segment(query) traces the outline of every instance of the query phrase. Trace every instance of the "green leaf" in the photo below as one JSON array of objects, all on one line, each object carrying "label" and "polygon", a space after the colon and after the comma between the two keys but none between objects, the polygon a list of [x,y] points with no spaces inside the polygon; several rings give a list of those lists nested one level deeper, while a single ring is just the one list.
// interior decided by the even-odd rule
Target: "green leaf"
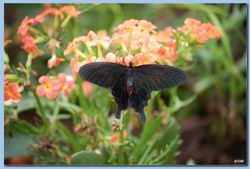
[{"label": "green leaf", "polygon": [[39,128],[38,128],[35,126],[23,120],[19,120],[18,123],[16,123],[14,127],[15,127],[15,129],[23,133],[27,133],[28,134],[33,133],[35,134],[39,132]]},{"label": "green leaf", "polygon": [[80,113],[82,111],[80,107],[78,107],[78,106],[68,102],[64,101],[65,102],[58,102],[60,108],[64,109],[73,114],[78,113]]},{"label": "green leaf", "polygon": [[4,142],[4,157],[6,158],[18,156],[23,155],[27,155],[29,154],[28,149],[29,146],[34,143],[34,142],[33,138],[31,134],[27,134],[15,132],[13,132],[12,135],[12,137],[8,136],[5,135]]},{"label": "green leaf", "polygon": [[105,160],[104,156],[103,156],[91,151],[81,151],[79,152],[78,152],[72,155],[72,163],[75,164],[94,164],[92,165],[101,164],[105,164]]},{"label": "green leaf", "polygon": [[206,90],[210,87],[215,84],[215,77],[213,76],[207,76],[198,81],[195,85],[195,91],[198,93],[200,93]]},{"label": "green leaf", "polygon": [[26,96],[27,97],[23,97],[17,105],[17,113],[20,113],[31,109],[35,109],[36,105],[36,103],[34,99],[35,98],[33,98]]},{"label": "green leaf", "polygon": [[68,144],[73,145],[74,145],[75,140],[74,136],[71,131],[60,122],[58,122],[57,121],[56,126],[58,129],[58,131],[60,135]]},{"label": "green leaf", "polygon": [[175,137],[179,135],[180,131],[180,126],[174,118],[170,118],[168,123],[166,127],[165,126],[165,130],[162,133],[162,134],[156,142],[154,148],[156,148],[160,150],[163,146],[164,148],[166,144],[170,144],[170,143]]},{"label": "green leaf", "polygon": [[180,139],[179,141],[179,136],[176,136],[169,144],[165,145],[165,149],[160,152],[154,159],[149,161],[149,164],[152,165],[160,165],[165,164],[174,163],[174,161],[169,161],[170,158],[169,158],[174,151],[175,154],[176,150],[177,145],[178,146]]},{"label": "green leaf", "polygon": [[135,149],[132,155],[131,154],[131,159],[136,158],[134,159],[139,159],[139,156],[140,158],[145,148],[146,143],[149,141],[156,132],[157,129],[161,121],[160,122],[161,118],[159,115],[153,122],[149,124],[150,123],[145,124],[139,143],[137,144]]},{"label": "green leaf", "polygon": [[[171,163],[172,164],[175,162],[176,152],[178,148],[179,144],[178,144],[174,144],[171,148],[171,150],[169,147],[163,151],[162,148],[168,146],[169,144],[170,146],[172,141],[179,137],[180,130],[180,126],[179,125],[174,118],[171,118],[168,123],[166,127],[162,127],[166,129],[160,133],[162,134],[160,135],[154,136],[157,137],[157,138],[155,142],[150,144],[141,157],[138,164],[147,164],[152,161],[152,158],[154,157],[155,163],[169,164]],[[162,155],[161,156],[157,158],[154,156],[153,156],[151,156],[157,152],[160,152],[158,153]],[[178,138],[178,143],[181,141]]]}]

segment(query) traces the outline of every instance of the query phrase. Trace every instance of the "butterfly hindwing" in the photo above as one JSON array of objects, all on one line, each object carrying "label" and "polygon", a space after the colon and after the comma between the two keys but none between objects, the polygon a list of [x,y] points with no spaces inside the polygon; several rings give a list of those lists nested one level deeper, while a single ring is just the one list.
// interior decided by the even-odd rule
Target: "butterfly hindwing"
[{"label": "butterfly hindwing", "polygon": [[79,72],[81,76],[83,79],[95,84],[103,87],[110,88],[114,87],[119,80],[123,75],[124,77],[126,73],[128,68],[126,66],[109,62],[94,62],[82,66]]},{"label": "butterfly hindwing", "polygon": [[113,88],[112,86],[112,94],[115,98],[116,103],[119,105],[122,110],[126,109],[128,106],[128,99],[129,97],[127,93],[126,82],[126,76],[122,76],[119,80]]}]

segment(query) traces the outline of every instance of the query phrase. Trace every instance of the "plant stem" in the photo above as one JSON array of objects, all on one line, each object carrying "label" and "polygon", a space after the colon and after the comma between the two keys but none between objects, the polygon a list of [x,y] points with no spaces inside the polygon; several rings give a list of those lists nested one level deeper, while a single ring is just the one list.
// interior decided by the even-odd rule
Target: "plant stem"
[{"label": "plant stem", "polygon": [[37,95],[35,90],[33,88],[32,92],[34,96],[37,103],[38,113],[38,114],[42,119],[45,125],[45,127],[48,127],[49,125],[47,117],[46,119],[46,115],[44,109],[44,108],[38,95]]},{"label": "plant stem", "polygon": [[102,52],[102,50],[100,44],[98,44],[97,47],[98,57],[101,57],[99,58],[103,57]]},{"label": "plant stem", "polygon": [[119,143],[120,143],[119,150],[119,162],[120,164],[124,164],[124,151],[123,144],[124,140],[123,135],[124,130],[122,128],[119,132],[119,138],[120,136]]},{"label": "plant stem", "polygon": [[89,111],[84,111],[88,106],[87,100],[83,94],[82,80],[80,76],[77,76],[77,83],[79,90],[78,95],[79,93],[78,97],[79,95],[79,100],[80,106],[82,110],[83,111],[88,115],[91,115],[87,112]]},{"label": "plant stem", "polygon": [[25,66],[26,66],[26,73],[25,71],[26,75],[26,79],[29,84],[30,79],[30,75],[32,62],[33,57],[31,53],[29,53],[27,59]]}]

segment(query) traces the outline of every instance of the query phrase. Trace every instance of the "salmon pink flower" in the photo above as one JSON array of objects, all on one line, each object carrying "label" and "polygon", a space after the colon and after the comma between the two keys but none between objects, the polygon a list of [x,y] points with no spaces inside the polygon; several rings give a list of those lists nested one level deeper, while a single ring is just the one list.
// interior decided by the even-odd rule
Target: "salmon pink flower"
[{"label": "salmon pink flower", "polygon": [[154,63],[156,59],[155,58],[153,54],[149,54],[149,53],[147,54],[139,53],[135,55],[133,61],[134,65],[138,66],[147,64],[151,64]]},{"label": "salmon pink flower", "polygon": [[50,7],[49,7],[45,8],[44,14],[45,13],[49,14],[53,16],[59,16],[62,20],[63,16],[63,12],[59,9]]},{"label": "salmon pink flower", "polygon": [[64,50],[64,55],[68,55],[75,52],[77,50],[77,46],[74,44],[76,43],[70,42],[65,51]]},{"label": "salmon pink flower", "polygon": [[145,20],[140,20],[130,19],[125,21],[121,24],[117,26],[114,30],[115,32],[132,31],[136,29],[140,31],[153,32],[156,27],[156,26],[152,24],[152,23]]},{"label": "salmon pink flower", "polygon": [[116,61],[116,57],[115,54],[112,53],[112,52],[108,52],[110,53],[107,53],[105,57],[108,62],[115,62]]},{"label": "salmon pink flower", "polygon": [[71,6],[65,6],[59,9],[49,7],[47,8],[42,12],[36,16],[37,17],[31,18],[25,17],[21,23],[18,29],[17,34],[20,35],[22,42],[23,46],[23,49],[29,53],[31,53],[36,56],[38,55],[42,55],[43,53],[36,45],[35,39],[32,35],[32,32],[29,31],[29,27],[32,28],[32,26],[43,23],[46,18],[49,14],[53,16],[60,16],[61,20],[63,18],[63,14],[66,13],[70,16],[73,17],[77,17],[81,12],[76,10],[75,7]]},{"label": "salmon pink flower", "polygon": [[175,34],[175,30],[171,27],[166,27],[165,29],[156,33],[155,37],[157,40],[157,41],[161,42],[165,42],[165,43],[169,40],[170,40],[173,35]]},{"label": "salmon pink flower", "polygon": [[168,44],[169,46],[168,47],[160,46],[160,48],[159,48],[157,53],[158,59],[160,63],[165,62],[169,64],[173,64],[171,63],[176,60],[177,56],[177,54],[175,50],[175,41],[169,41]]},{"label": "salmon pink flower", "polygon": [[67,76],[67,75],[63,73],[59,73],[57,77],[57,79],[60,83],[61,84],[60,91],[61,92],[66,96],[68,95],[70,91],[74,88],[75,85],[74,80],[72,76]]},{"label": "salmon pink flower", "polygon": [[201,23],[200,21],[190,18],[188,18],[184,21],[185,25],[181,27],[178,27],[177,30],[181,32],[185,32],[190,31],[192,36],[194,36],[195,37],[197,42],[201,44],[205,42],[210,39],[218,39],[222,37],[222,32],[217,28],[210,23]]},{"label": "salmon pink flower", "polygon": [[49,59],[47,64],[48,68],[56,67],[61,64],[62,61],[63,63],[64,59],[62,58],[56,57],[56,55],[53,55],[52,58]]},{"label": "salmon pink flower", "polygon": [[107,53],[105,57],[101,57],[96,59],[96,62],[111,62],[115,63],[116,61],[116,57],[112,52],[108,52],[110,53]]},{"label": "salmon pink flower", "polygon": [[83,42],[84,42],[88,45],[91,46],[95,46],[100,45],[104,48],[107,49],[109,47],[110,41],[110,37],[108,37],[106,31],[99,31],[96,33],[92,31],[90,31],[87,35]]},{"label": "salmon pink flower", "polygon": [[77,10],[76,10],[74,6],[65,6],[59,9],[61,10],[59,11],[67,13],[67,14],[72,17],[76,17],[82,12]]},{"label": "salmon pink flower", "polygon": [[19,86],[17,82],[11,82],[9,83],[5,78],[4,80],[4,103],[5,105],[9,105],[13,102],[16,103],[20,101],[21,99],[21,90],[22,90],[20,86]]},{"label": "salmon pink flower", "polygon": [[71,72],[72,75],[75,79],[79,71],[80,67],[80,65],[77,59],[76,58],[72,58],[70,62]]},{"label": "salmon pink flower", "polygon": [[135,51],[146,52],[151,52],[155,50],[159,45],[155,38],[152,34],[155,34],[154,30],[156,27],[151,23],[147,21],[143,20],[137,20],[131,19],[117,26],[114,30],[114,32],[111,40],[111,44],[114,45],[118,45],[122,46],[123,49]]},{"label": "salmon pink flower", "polygon": [[56,99],[57,95],[60,90],[61,86],[60,81],[56,79],[52,79],[52,80],[47,76],[41,76],[39,79],[39,83],[42,84],[38,86],[36,90],[36,93],[40,96],[45,96],[49,99],[51,100]]},{"label": "salmon pink flower", "polygon": [[[111,136],[111,142],[116,143],[120,141],[120,133],[118,132],[116,133],[115,134]],[[127,132],[125,129],[123,132],[123,138],[126,138],[127,136]]]},{"label": "salmon pink flower", "polygon": [[198,20],[191,18],[187,18],[187,20],[186,18],[184,22],[185,24],[186,25],[190,27],[199,27],[201,24],[202,23]]},{"label": "salmon pink flower", "polygon": [[22,46],[24,50],[28,52],[33,54],[35,56],[42,55],[43,53],[43,51],[39,49],[35,43],[35,39],[31,36],[24,36],[22,40],[23,46]]},{"label": "salmon pink flower", "polygon": [[116,59],[116,63],[120,64],[127,65],[125,62],[125,58],[123,57],[119,57]]},{"label": "salmon pink flower", "polygon": [[18,29],[17,33],[21,35],[22,36],[23,36],[27,35],[28,31],[28,24],[30,24],[30,19],[26,16],[23,20],[18,28]]},{"label": "salmon pink flower", "polygon": [[36,25],[35,24],[44,22],[45,18],[48,14],[48,11],[46,10],[44,11],[35,17],[32,25]]},{"label": "salmon pink flower", "polygon": [[87,81],[83,81],[82,83],[84,95],[87,96],[88,96],[92,93],[93,89],[93,85],[89,82]]},{"label": "salmon pink flower", "polygon": [[154,28],[155,30],[156,28],[157,27],[150,22],[145,20],[140,20],[138,24],[139,29],[143,31],[150,32],[154,32]]}]

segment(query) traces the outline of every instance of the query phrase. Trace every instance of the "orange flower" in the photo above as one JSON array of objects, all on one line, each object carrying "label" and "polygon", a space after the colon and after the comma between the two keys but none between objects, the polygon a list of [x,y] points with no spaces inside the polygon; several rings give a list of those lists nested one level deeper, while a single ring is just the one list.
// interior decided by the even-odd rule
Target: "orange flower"
[{"label": "orange flower", "polygon": [[108,37],[106,31],[105,31],[101,30],[103,31],[99,31],[96,33],[92,31],[89,31],[89,32],[85,38],[86,39],[81,39],[84,41],[81,41],[89,45],[90,46],[95,46],[100,45],[104,47],[106,50],[109,46],[110,42],[110,37]]},{"label": "orange flower", "polygon": [[178,27],[177,30],[181,32],[191,31],[191,34],[195,37],[197,42],[201,44],[205,42],[210,39],[218,39],[222,37],[222,32],[217,28],[210,23],[203,23],[203,25],[200,21],[190,18],[188,18],[184,21],[185,25],[181,27]]},{"label": "orange flower", "polygon": [[61,84],[60,91],[61,92],[66,96],[68,95],[70,91],[74,88],[75,85],[74,80],[72,76],[67,76],[67,75],[63,73],[59,73],[57,76],[57,79],[60,83]]},{"label": "orange flower", "polygon": [[77,48],[75,44],[72,42],[71,41],[64,52],[64,55],[68,55],[75,52]]},{"label": "orange flower", "polygon": [[151,64],[155,62],[155,58],[154,55],[140,53],[138,54],[137,54],[134,56],[133,63],[135,66],[138,66],[146,64]]},{"label": "orange flower", "polygon": [[47,64],[48,68],[57,67],[55,66],[61,65],[59,64],[65,60],[63,58],[59,58],[55,56],[57,55],[53,55],[52,58],[49,59]]},{"label": "orange flower", "polygon": [[9,83],[5,78],[4,80],[4,104],[8,105],[12,103],[13,102],[17,103],[18,102],[20,101],[21,97],[21,89],[17,82],[13,82]]},{"label": "orange flower", "polygon": [[87,96],[88,96],[92,93],[93,89],[93,85],[89,82],[87,81],[83,81],[82,83],[84,95]]},{"label": "orange flower", "polygon": [[28,29],[29,24],[34,23],[34,19],[30,19],[27,17],[25,17],[25,18],[22,22],[18,29],[18,32],[17,33],[21,36],[21,40],[23,45],[22,46],[23,49],[29,53],[31,53],[35,56],[43,54],[43,50],[42,52],[37,46],[35,42],[35,39],[29,34]]},{"label": "orange flower", "polygon": [[144,20],[140,20],[138,24],[139,29],[143,30],[141,31],[153,32],[156,27],[156,26],[151,23],[151,22]]},{"label": "orange flower", "polygon": [[26,16],[23,20],[18,28],[17,34],[18,34],[22,36],[26,36],[28,32],[28,24],[31,23],[30,19]]},{"label": "orange flower", "polygon": [[40,50],[35,43],[35,39],[31,36],[27,35],[28,36],[24,36],[22,40],[23,44],[23,46],[22,46],[24,50],[28,52],[33,54],[35,56],[43,54],[43,51]]},{"label": "orange flower", "polygon": [[175,51],[176,45],[176,41],[172,40],[171,40],[167,42],[167,47],[162,46],[161,45],[158,49],[157,55],[160,63],[163,62],[165,62],[169,64],[173,64],[171,63],[176,60],[177,56],[176,49]]},{"label": "orange flower", "polygon": [[107,53],[105,57],[108,62],[115,62],[116,61],[116,57],[115,54],[112,53],[112,52],[108,52],[110,53]]},{"label": "orange flower", "polygon": [[152,24],[152,23],[145,20],[140,20],[130,19],[125,21],[121,24],[117,26],[114,30],[116,32],[131,31],[136,29],[140,31],[151,32],[153,32],[156,27],[156,26]]},{"label": "orange flower", "polygon": [[77,17],[81,12],[82,11],[77,11],[74,6],[65,6],[61,8],[60,11],[63,12],[67,13],[69,16],[73,17]]},{"label": "orange flower", "polygon": [[171,27],[166,27],[165,29],[156,33],[155,38],[160,42],[164,42],[166,43],[170,38],[171,40],[171,36],[173,36],[175,32],[175,30]]},{"label": "orange flower", "polygon": [[105,57],[98,58],[97,57],[96,62],[111,62],[115,63],[116,61],[116,57],[112,52],[108,52],[110,53],[107,53]]},{"label": "orange flower", "polygon": [[72,58],[70,62],[71,72],[72,75],[75,79],[79,71],[80,67],[80,66],[77,59],[76,58]]},{"label": "orange flower", "polygon": [[116,63],[121,64],[122,64],[126,65],[125,60],[125,58],[123,57],[119,57],[116,59]]},{"label": "orange flower", "polygon": [[[113,143],[121,141],[120,140],[120,133],[119,132],[115,133],[115,134],[111,136],[111,140]],[[127,132],[125,129],[123,132],[123,138],[126,138],[127,136]]]},{"label": "orange flower", "polygon": [[57,95],[60,90],[61,86],[60,81],[56,79],[51,80],[48,76],[42,76],[39,78],[39,82],[41,85],[37,87],[36,92],[39,96],[45,96],[49,99],[51,100],[56,99]]},{"label": "orange flower", "polygon": [[51,8],[47,8],[47,13],[51,14],[53,16],[60,16],[61,20],[63,17],[63,12],[59,9],[53,8],[49,7]]},{"label": "orange flower", "polygon": [[201,24],[202,23],[198,20],[191,18],[187,18],[187,20],[186,18],[184,22],[185,24],[186,25],[190,27],[199,27]]},{"label": "orange flower", "polygon": [[43,23],[46,18],[49,14],[53,16],[55,16],[59,15],[61,18],[62,20],[63,16],[63,13],[66,13],[71,16],[74,17],[78,16],[81,12],[76,10],[73,6],[65,6],[59,9],[49,7],[45,8],[45,10],[36,16],[37,17],[31,18],[25,17],[21,23],[18,29],[17,34],[21,36],[22,43],[23,45],[23,49],[30,53],[32,53],[35,55],[41,55],[44,53],[36,46],[34,36],[33,38],[31,34],[29,31],[28,27],[30,26],[34,26],[40,23]]},{"label": "orange flower", "polygon": [[130,19],[119,25],[114,29],[114,33],[111,39],[111,44],[114,45],[120,45],[125,49],[135,51],[139,50],[142,52],[151,52],[155,49],[156,48],[154,47],[159,45],[158,43],[152,34],[155,33],[154,30],[156,27],[151,23],[145,20],[140,20]]}]

